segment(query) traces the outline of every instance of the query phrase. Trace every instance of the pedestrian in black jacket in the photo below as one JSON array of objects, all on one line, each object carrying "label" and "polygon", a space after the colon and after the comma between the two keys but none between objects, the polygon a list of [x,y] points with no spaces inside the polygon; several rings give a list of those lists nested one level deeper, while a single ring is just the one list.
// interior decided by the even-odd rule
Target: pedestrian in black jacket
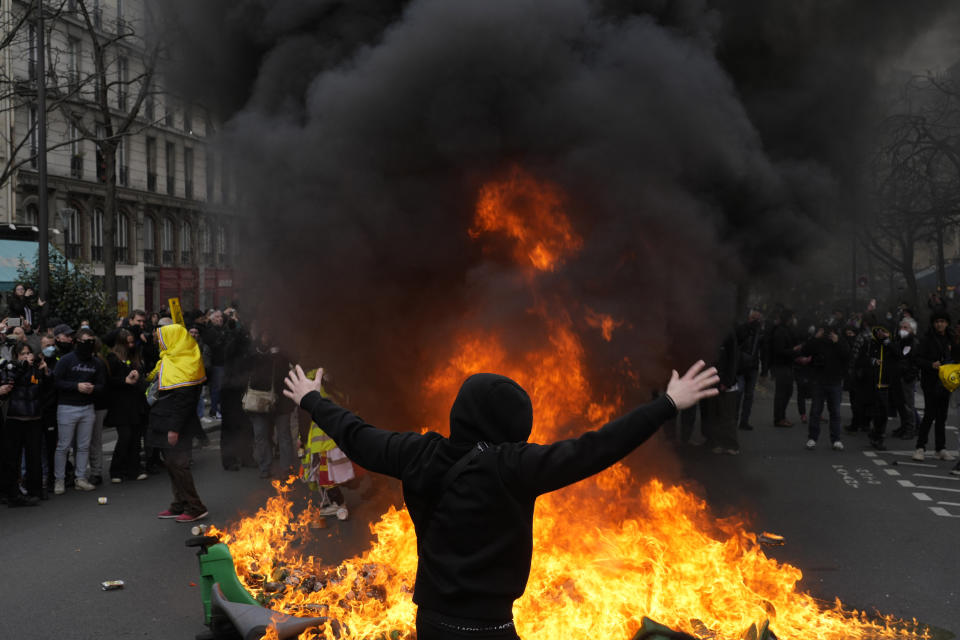
[{"label": "pedestrian in black jacket", "polygon": [[796,319],[794,313],[789,310],[784,310],[781,315],[780,323],[772,331],[770,352],[771,356],[771,369],[775,379],[774,412],[773,418],[775,427],[790,427],[793,423],[786,418],[786,410],[793,393],[794,378],[793,369],[797,357],[801,348],[800,340],[796,337]]},{"label": "pedestrian in black jacket", "polygon": [[59,360],[54,371],[55,385],[58,392],[58,443],[55,456],[55,494],[62,494],[65,490],[65,482],[67,451],[76,435],[77,444],[75,475],[75,485],[78,490],[90,491],[96,488],[87,478],[90,442],[95,421],[94,394],[102,392],[106,384],[105,364],[94,356],[96,337],[90,329],[82,329],[76,333],[77,339],[73,350]]},{"label": "pedestrian in black jacket", "polygon": [[143,377],[144,373],[138,356],[136,338],[129,330],[121,329],[116,333],[113,347],[106,357],[107,375],[107,412],[104,422],[104,426],[116,428],[117,439],[111,460],[109,472],[112,483],[120,483],[124,480],[141,480],[148,476],[140,467],[141,438],[144,430],[143,426],[148,412],[148,406],[145,399],[146,383]]},{"label": "pedestrian in black jacket", "polygon": [[299,365],[287,376],[285,395],[303,407],[351,460],[367,469],[402,480],[405,503],[415,526],[419,560],[413,599],[418,606],[417,637],[421,640],[461,637],[517,639],[512,616],[513,602],[523,594],[531,567],[533,514],[536,497],[576,482],[609,467],[645,441],[678,410],[716,394],[717,374],[700,360],[682,378],[674,371],[664,395],[601,428],[578,437],[546,445],[527,443],[532,427],[532,404],[526,392],[512,380],[495,374],[474,374],[464,382],[451,409],[449,439],[437,433],[390,432],[374,427],[321,395],[322,370],[310,381]]},{"label": "pedestrian in black jacket", "polygon": [[703,399],[700,403],[701,427],[709,448],[716,454],[738,455],[740,451],[737,430],[737,417],[740,395],[737,372],[739,368],[740,351],[735,330],[731,330],[724,338],[720,346],[715,364],[719,379],[718,388],[720,393],[716,396]]},{"label": "pedestrian in black jacket", "polygon": [[[49,373],[41,358],[39,365],[35,364],[35,355],[29,344],[22,342],[15,347],[16,360],[0,363],[3,370],[1,377],[5,385],[12,383],[12,388],[7,396],[7,415],[3,427],[3,477],[4,492],[9,507],[36,505],[43,496],[41,444],[43,436],[42,423],[43,397],[50,385]],[[26,462],[26,473],[23,484],[27,492],[26,497],[20,493],[18,483],[21,467],[21,456]]]},{"label": "pedestrian in black jacket", "polygon": [[915,359],[919,370],[924,399],[924,415],[918,429],[916,449],[912,459],[923,462],[931,424],[934,425],[936,456],[943,460],[952,460],[953,456],[946,450],[945,424],[948,412],[950,393],[939,380],[940,365],[954,363],[960,360],[960,348],[954,336],[948,333],[950,322],[949,315],[944,311],[937,310],[931,316],[931,326],[919,345]]},{"label": "pedestrian in black jacket", "polygon": [[870,443],[877,450],[885,450],[884,437],[889,414],[891,380],[896,367],[896,351],[889,331],[886,326],[876,325],[871,328],[870,339],[865,342],[857,353],[857,360],[854,365],[859,373],[862,393],[866,394],[865,403],[867,420],[873,422],[869,434]]},{"label": "pedestrian in black jacket", "polygon": [[912,317],[904,316],[899,322],[898,332],[894,339],[894,347],[897,355],[896,368],[894,372],[891,391],[891,401],[900,418],[900,426],[892,435],[907,440],[915,438],[919,421],[915,407],[915,387],[919,376],[919,372],[916,362],[918,343],[916,334],[917,330],[917,323]]},{"label": "pedestrian in black jacket", "polygon": [[806,444],[807,449],[815,448],[820,432],[820,421],[824,403],[826,403],[829,416],[830,437],[833,449],[840,451],[844,448],[841,439],[840,409],[843,380],[848,369],[849,347],[848,342],[839,337],[839,327],[834,324],[825,324],[818,328],[812,340],[808,341],[802,348],[802,354],[810,359],[812,403],[808,426],[808,440]]}]

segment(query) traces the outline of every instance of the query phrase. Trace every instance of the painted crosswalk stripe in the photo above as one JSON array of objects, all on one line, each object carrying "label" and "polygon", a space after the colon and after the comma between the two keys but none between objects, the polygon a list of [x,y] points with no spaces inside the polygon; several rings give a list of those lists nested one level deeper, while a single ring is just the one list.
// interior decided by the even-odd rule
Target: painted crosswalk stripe
[{"label": "painted crosswalk stripe", "polygon": [[930,478],[948,480],[958,482],[960,482],[960,477],[947,476],[943,475],[927,474],[916,473],[912,476],[917,477]]},{"label": "painted crosswalk stripe", "polygon": [[870,458],[876,457],[877,453],[876,452],[868,451],[864,451],[863,454],[867,457],[872,457]]},{"label": "painted crosswalk stripe", "polygon": [[941,507],[930,507],[930,510],[937,515],[943,517],[956,517],[960,518],[960,515],[955,515],[948,512],[945,508]]},{"label": "painted crosswalk stripe", "polygon": [[951,506],[955,506],[960,507],[960,503],[949,502],[943,501],[939,501],[936,503],[940,505]]},{"label": "painted crosswalk stripe", "polygon": [[932,486],[916,486],[916,488],[928,490],[940,491],[944,491],[956,493],[960,493],[960,488],[955,489],[955,488],[940,487]]},{"label": "painted crosswalk stripe", "polygon": [[917,486],[912,482],[908,480],[899,480],[898,483],[902,486],[912,488]]},{"label": "painted crosswalk stripe", "polygon": [[918,492],[916,492],[912,494],[915,498],[921,501],[933,501],[931,497],[924,493]]},{"label": "painted crosswalk stripe", "polygon": [[873,463],[879,466],[884,466],[888,465],[887,461],[877,458],[873,458]]},{"label": "painted crosswalk stripe", "polygon": [[900,472],[894,469],[893,469],[887,468],[889,469],[884,469],[884,472],[892,476],[901,476]]},{"label": "painted crosswalk stripe", "polygon": [[915,462],[897,461],[897,465],[900,466],[925,467],[923,468],[937,468],[936,464],[921,463]]}]

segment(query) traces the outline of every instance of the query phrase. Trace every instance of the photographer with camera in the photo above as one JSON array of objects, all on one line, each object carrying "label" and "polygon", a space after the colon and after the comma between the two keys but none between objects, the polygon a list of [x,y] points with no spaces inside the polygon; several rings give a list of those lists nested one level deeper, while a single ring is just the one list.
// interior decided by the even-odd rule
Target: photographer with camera
[{"label": "photographer with camera", "polygon": [[[7,414],[3,432],[5,459],[4,464],[3,487],[9,507],[34,506],[46,495],[42,485],[42,455],[41,446],[43,435],[42,413],[44,401],[52,386],[50,372],[43,358],[37,358],[31,346],[23,341],[15,345],[15,359],[0,363],[0,378],[3,386],[13,385],[8,395]],[[18,482],[22,455],[26,462],[26,473],[23,483],[28,495],[21,495]]]}]

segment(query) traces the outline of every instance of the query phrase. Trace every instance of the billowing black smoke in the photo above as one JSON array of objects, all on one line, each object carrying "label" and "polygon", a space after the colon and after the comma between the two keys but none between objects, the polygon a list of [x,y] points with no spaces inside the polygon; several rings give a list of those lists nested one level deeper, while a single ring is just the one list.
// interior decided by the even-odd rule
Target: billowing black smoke
[{"label": "billowing black smoke", "polygon": [[[171,3],[183,40],[176,48],[188,63],[167,74],[185,92],[219,110],[228,121],[223,141],[236,176],[246,228],[242,281],[254,287],[242,307],[295,339],[305,362],[332,368],[368,418],[411,425],[418,419],[419,384],[463,328],[493,328],[505,332],[513,349],[543,346],[543,322],[529,310],[537,304],[555,318],[567,313],[582,334],[595,378],[607,390],[626,382],[620,371],[627,356],[647,389],[665,379],[666,370],[712,352],[717,336],[733,321],[735,285],[800,259],[829,221],[856,206],[859,155],[863,152],[877,65],[933,21],[947,1],[853,0],[825,3],[789,3],[739,0],[631,1],[552,0],[361,2],[225,1]],[[470,237],[479,187],[516,167],[564,188],[569,216],[584,245],[560,270],[538,277],[535,295],[497,236]],[[584,321],[589,309],[626,321],[608,342]]]}]

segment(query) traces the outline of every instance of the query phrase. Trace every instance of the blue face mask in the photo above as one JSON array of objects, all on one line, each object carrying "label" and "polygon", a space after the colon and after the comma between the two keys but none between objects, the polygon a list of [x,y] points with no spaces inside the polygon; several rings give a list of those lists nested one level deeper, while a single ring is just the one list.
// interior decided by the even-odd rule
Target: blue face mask
[{"label": "blue face mask", "polygon": [[53,357],[56,353],[56,346],[51,345],[43,348],[42,352],[45,357]]}]

